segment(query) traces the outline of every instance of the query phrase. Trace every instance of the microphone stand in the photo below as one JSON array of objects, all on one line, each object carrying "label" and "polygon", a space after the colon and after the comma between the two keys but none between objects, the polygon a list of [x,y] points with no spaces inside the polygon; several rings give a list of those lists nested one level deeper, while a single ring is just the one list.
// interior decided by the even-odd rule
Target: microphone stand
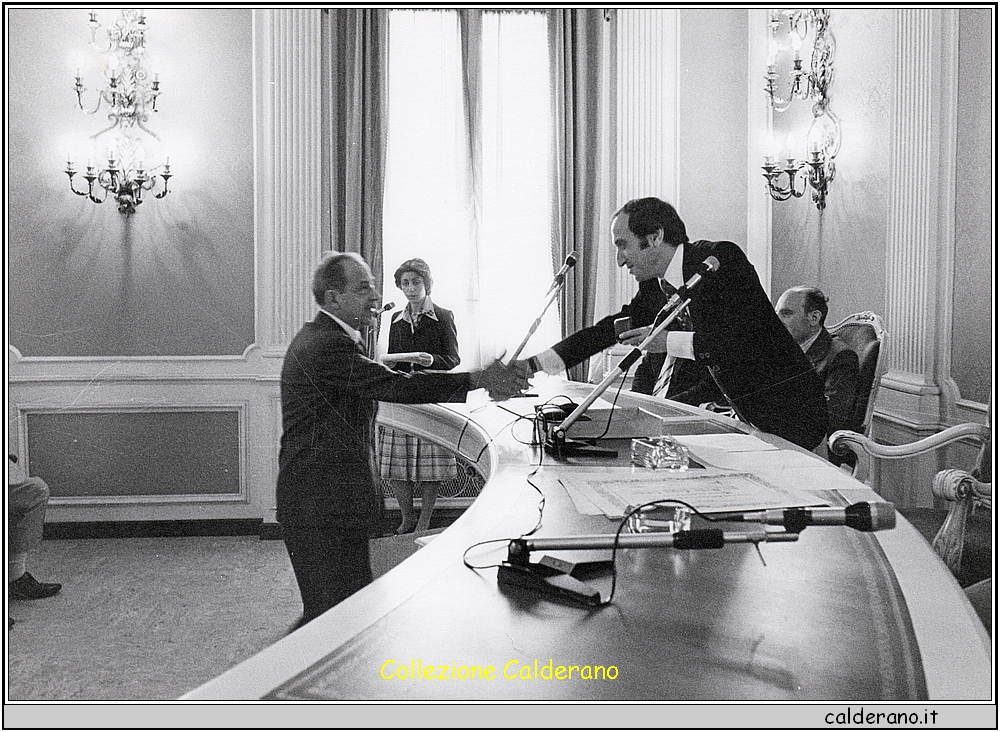
[{"label": "microphone stand", "polygon": [[564,275],[553,288],[551,288],[544,306],[541,312],[530,328],[508,363],[515,361],[523,350],[530,339],[539,326],[546,312],[563,288],[565,281]]},{"label": "microphone stand", "polygon": [[729,543],[791,542],[798,540],[798,533],[762,529],[734,532],[712,529],[700,529],[668,533],[587,535],[562,537],[522,538],[511,540],[508,547],[508,559],[499,566],[497,579],[500,586],[527,588],[548,595],[593,606],[602,604],[600,592],[572,575],[610,567],[611,561],[574,563],[544,555],[538,562],[530,562],[530,552],[538,550],[572,550],[667,547],[686,550],[719,548]]},{"label": "microphone stand", "polygon": [[616,379],[625,374],[642,355],[653,339],[669,326],[691,302],[690,294],[683,299],[675,294],[660,312],[669,311],[664,320],[651,331],[644,340],[629,353],[591,392],[570,414],[549,433],[546,428],[545,448],[559,455],[574,453],[578,454],[593,453],[594,447],[577,441],[567,440],[566,435],[568,430],[607,389]]}]

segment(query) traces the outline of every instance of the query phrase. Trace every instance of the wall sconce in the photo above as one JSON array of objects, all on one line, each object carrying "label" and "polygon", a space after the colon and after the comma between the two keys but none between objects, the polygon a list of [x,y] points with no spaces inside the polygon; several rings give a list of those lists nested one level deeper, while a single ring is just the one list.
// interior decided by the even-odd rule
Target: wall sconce
[{"label": "wall sconce", "polygon": [[74,88],[79,109],[93,115],[106,103],[111,126],[91,137],[95,139],[107,132],[113,132],[115,139],[104,154],[106,166],[93,165],[90,159],[82,176],[87,183],[87,190],[77,190],[73,179],[76,174],[71,155],[67,155],[66,171],[72,192],[99,204],[112,195],[117,202],[119,213],[132,214],[141,202],[143,191],[151,191],[161,182],[161,189],[154,198],[162,198],[168,194],[168,181],[172,177],[168,157],[162,166],[147,167],[140,131],[159,141],[159,137],[145,126],[150,114],[157,111],[156,102],[161,90],[158,74],[150,75],[146,64],[145,43],[146,17],[141,10],[123,10],[120,18],[106,30],[106,42],[99,43],[97,13],[90,10],[88,24],[91,30],[91,47],[99,54],[107,56],[103,74],[104,86],[97,91],[96,103],[89,109],[85,106],[83,97],[85,90],[79,68],[76,73]]},{"label": "wall sconce", "polygon": [[[763,169],[769,193],[773,199],[781,201],[804,195],[807,186],[812,188],[812,200],[821,212],[825,207],[828,188],[836,173],[834,159],[840,150],[841,132],[839,121],[829,108],[829,87],[832,81],[835,44],[829,29],[829,11],[823,9],[772,11],[769,23],[770,36],[765,90],[772,109],[782,113],[794,99],[813,100],[813,120],[807,135],[807,160],[797,160],[794,137],[790,134],[781,161],[778,160],[773,135],[769,134]],[[790,79],[787,96],[782,96],[779,90],[778,57],[783,52],[792,52]],[[801,50],[811,28],[813,37],[809,71],[803,70]],[[780,44],[779,38],[787,21],[787,44]]]}]

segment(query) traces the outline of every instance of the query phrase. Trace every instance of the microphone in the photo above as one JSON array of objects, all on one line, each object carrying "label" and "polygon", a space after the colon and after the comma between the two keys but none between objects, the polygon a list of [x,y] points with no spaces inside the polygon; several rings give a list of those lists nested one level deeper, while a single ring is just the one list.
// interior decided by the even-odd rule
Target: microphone
[{"label": "microphone", "polygon": [[682,287],[677,289],[676,294],[672,295],[662,310],[666,312],[674,307],[682,300],[688,297],[689,293],[696,287],[705,276],[720,269],[721,264],[715,256],[709,256],[699,265],[696,271]]},{"label": "microphone", "polygon": [[896,524],[896,512],[893,504],[886,502],[859,502],[843,508],[817,507],[805,508],[771,509],[743,514],[734,520],[758,522],[768,525],[779,525],[784,527],[786,531],[797,533],[807,526],[816,525],[845,525],[860,531],[869,532],[894,528]]},{"label": "microphone", "polygon": [[555,288],[562,284],[568,271],[576,264],[578,257],[577,253],[574,251],[567,256],[563,265],[556,274],[548,292],[550,292]]},{"label": "microphone", "polygon": [[564,264],[557,273],[546,295],[547,300],[541,312],[538,317],[534,322],[508,362],[511,363],[517,359],[532,336],[539,326],[546,311],[558,295],[565,278],[566,273],[574,266],[577,260],[577,252],[571,252],[567,257]]},{"label": "microphone", "polygon": [[381,308],[376,310],[376,314],[382,314],[393,309],[395,306],[394,302],[385,303]]},{"label": "microphone", "polygon": [[610,534],[531,538],[526,537],[510,540],[508,547],[508,561],[515,564],[524,563],[531,552],[549,550],[579,550],[624,548],[643,548],[670,547],[678,549],[714,549],[733,543],[793,542],[798,540],[798,533],[773,532],[760,529],[738,532],[724,531],[717,529],[693,529],[674,533],[660,532],[641,534]]}]

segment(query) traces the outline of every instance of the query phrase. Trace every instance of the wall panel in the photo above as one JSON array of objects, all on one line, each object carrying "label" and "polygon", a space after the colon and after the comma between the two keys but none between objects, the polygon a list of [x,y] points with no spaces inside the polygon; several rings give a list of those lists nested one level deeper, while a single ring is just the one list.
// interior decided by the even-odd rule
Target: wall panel
[{"label": "wall panel", "polygon": [[241,416],[246,410],[239,407],[208,410],[170,409],[159,407],[153,410],[131,411],[27,411],[22,413],[27,437],[28,474],[44,475],[50,490],[50,505],[109,499],[140,502],[188,495],[200,499],[246,500]]}]

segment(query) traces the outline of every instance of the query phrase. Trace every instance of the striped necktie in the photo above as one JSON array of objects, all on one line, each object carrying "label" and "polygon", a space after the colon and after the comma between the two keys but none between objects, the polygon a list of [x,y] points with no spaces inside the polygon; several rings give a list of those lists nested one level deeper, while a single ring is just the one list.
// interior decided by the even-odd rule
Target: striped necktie
[{"label": "striped necktie", "polygon": [[[670,385],[670,381],[676,360],[675,356],[666,354],[653,390],[653,395],[657,397],[666,397]],[[673,321],[668,327],[668,330],[682,330],[689,331],[693,329],[686,307]],[[676,293],[676,289],[666,280],[660,280],[660,285],[668,301]],[[662,322],[664,316],[662,312],[657,316],[654,326]]]}]

